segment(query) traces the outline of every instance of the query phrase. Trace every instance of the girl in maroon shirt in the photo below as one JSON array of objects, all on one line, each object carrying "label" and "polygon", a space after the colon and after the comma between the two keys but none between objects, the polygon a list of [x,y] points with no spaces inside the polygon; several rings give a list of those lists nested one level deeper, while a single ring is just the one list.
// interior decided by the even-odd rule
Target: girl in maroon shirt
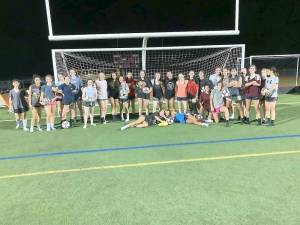
[{"label": "girl in maroon shirt", "polygon": [[132,109],[132,114],[135,114],[135,95],[136,95],[135,93],[136,81],[133,77],[133,76],[132,72],[128,72],[126,78],[126,83],[127,83],[129,88],[129,92],[128,97],[129,103],[128,107]]},{"label": "girl in maroon shirt", "polygon": [[257,66],[253,65],[249,67],[249,73],[250,73],[245,79],[245,87],[246,107],[245,113],[246,123],[250,124],[250,122],[249,118],[251,102],[253,101],[254,106],[256,114],[256,118],[258,125],[261,125],[262,121],[261,122],[260,107],[259,108],[260,97],[261,76],[258,74],[256,74],[256,67]]}]

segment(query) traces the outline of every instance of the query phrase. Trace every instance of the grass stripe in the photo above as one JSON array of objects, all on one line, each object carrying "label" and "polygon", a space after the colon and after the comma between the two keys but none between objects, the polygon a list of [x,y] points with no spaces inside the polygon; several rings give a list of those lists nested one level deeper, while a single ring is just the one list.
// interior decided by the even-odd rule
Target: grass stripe
[{"label": "grass stripe", "polygon": [[32,158],[44,158],[48,157],[59,156],[79,154],[88,154],[102,152],[126,151],[136,150],[140,150],[151,149],[149,150],[164,148],[168,148],[181,146],[198,145],[211,144],[230,143],[250,141],[267,140],[279,139],[296,138],[300,138],[300,134],[291,134],[287,135],[276,135],[270,136],[250,137],[242,138],[224,139],[218,140],[196,141],[192,141],[176,143],[154,144],[136,146],[114,147],[103,148],[97,149],[75,150],[67,150],[59,152],[37,153],[20,155],[10,156],[0,156],[0,161],[3,161]]},{"label": "grass stripe", "polygon": [[178,160],[158,161],[147,162],[141,163],[123,164],[115,165],[101,166],[82,168],[69,169],[57,170],[42,171],[38,172],[24,173],[9,175],[0,176],[0,180],[10,179],[17,178],[26,177],[41,176],[57,174],[76,173],[80,172],[93,171],[109,170],[114,169],[134,168],[141,167],[145,167],[159,165],[179,164],[182,163],[190,163],[204,161],[226,160],[235,159],[249,158],[254,157],[259,157],[274,156],[283,155],[296,154],[300,153],[300,149],[295,151],[268,152],[251,154],[230,155],[226,156],[207,157],[199,158],[194,158]]}]

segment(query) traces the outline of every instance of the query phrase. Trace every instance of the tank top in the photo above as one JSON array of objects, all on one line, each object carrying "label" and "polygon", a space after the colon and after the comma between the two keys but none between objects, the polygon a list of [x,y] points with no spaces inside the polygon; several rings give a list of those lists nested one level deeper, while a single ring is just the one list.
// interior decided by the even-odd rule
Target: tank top
[{"label": "tank top", "polygon": [[153,80],[152,84],[153,83],[152,87],[153,89],[153,97],[158,98],[162,98],[163,96],[162,82],[160,81],[157,82],[156,80]]},{"label": "tank top", "polygon": [[95,81],[97,92],[98,97],[97,98],[101,100],[104,100],[108,99],[107,86],[107,81],[105,80],[97,80]]},{"label": "tank top", "polygon": [[179,81],[178,80],[177,87],[177,97],[187,97],[187,82],[182,83]]}]

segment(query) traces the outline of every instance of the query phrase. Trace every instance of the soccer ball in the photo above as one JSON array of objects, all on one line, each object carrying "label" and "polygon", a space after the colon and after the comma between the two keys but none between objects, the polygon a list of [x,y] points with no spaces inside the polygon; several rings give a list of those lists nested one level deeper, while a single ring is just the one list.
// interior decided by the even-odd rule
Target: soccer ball
[{"label": "soccer ball", "polygon": [[143,93],[148,94],[150,93],[150,88],[146,87],[143,88]]},{"label": "soccer ball", "polygon": [[70,125],[69,121],[66,121],[62,122],[62,127],[63,129],[67,129],[71,126]]},{"label": "soccer ball", "polygon": [[263,88],[261,91],[261,94],[264,96],[270,96],[271,94],[271,93],[267,88]]},{"label": "soccer ball", "polygon": [[168,120],[166,120],[168,124],[173,124],[174,122],[174,118],[172,117],[168,118],[166,119]]},{"label": "soccer ball", "polygon": [[224,89],[222,93],[223,97],[229,97],[230,95],[230,93],[227,87],[226,89]]}]

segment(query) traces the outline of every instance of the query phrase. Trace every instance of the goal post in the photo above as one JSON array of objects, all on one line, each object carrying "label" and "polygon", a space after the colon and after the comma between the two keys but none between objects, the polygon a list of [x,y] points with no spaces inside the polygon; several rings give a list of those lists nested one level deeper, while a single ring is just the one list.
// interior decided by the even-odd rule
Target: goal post
[{"label": "goal post", "polygon": [[[153,77],[155,72],[159,72],[164,76],[167,71],[172,71],[175,77],[180,72],[187,74],[189,70],[195,70],[196,73],[200,70],[204,70],[207,76],[211,75],[214,71],[216,66],[236,68],[239,69],[244,66],[245,48],[245,44],[238,44],[236,45],[215,45],[193,46],[159,47],[122,48],[101,48],[79,49],[53,49],[52,54],[54,75],[56,82],[58,74],[62,74],[67,75],[69,70],[72,68],[76,69],[83,79],[94,78],[101,71],[106,73],[107,75],[113,72],[117,72],[121,75],[124,75],[128,72],[132,72],[135,77],[137,77],[141,68],[145,70],[149,77]],[[143,45],[146,46],[145,39]]]},{"label": "goal post", "polygon": [[234,27],[231,29],[222,30],[194,31],[183,31],[161,32],[156,32],[126,33],[92,34],[77,34],[73,35],[63,34],[54,34],[53,29],[50,4],[51,0],[45,0],[45,6],[47,18],[48,30],[49,34],[48,39],[51,41],[61,41],[82,40],[86,40],[109,39],[113,39],[136,38],[153,38],[176,37],[182,37],[205,36],[219,36],[236,35],[240,35],[239,26],[239,14],[240,0],[235,0],[234,9],[234,22],[233,20]]},{"label": "goal post", "polygon": [[281,84],[281,86],[287,86],[285,87],[293,86],[297,86],[300,84],[299,81],[299,68],[300,54],[286,54],[282,55],[253,55],[247,58],[246,59],[247,65],[252,65],[252,64],[256,65],[259,70],[266,67],[267,68],[275,67],[278,71],[280,76]]}]

